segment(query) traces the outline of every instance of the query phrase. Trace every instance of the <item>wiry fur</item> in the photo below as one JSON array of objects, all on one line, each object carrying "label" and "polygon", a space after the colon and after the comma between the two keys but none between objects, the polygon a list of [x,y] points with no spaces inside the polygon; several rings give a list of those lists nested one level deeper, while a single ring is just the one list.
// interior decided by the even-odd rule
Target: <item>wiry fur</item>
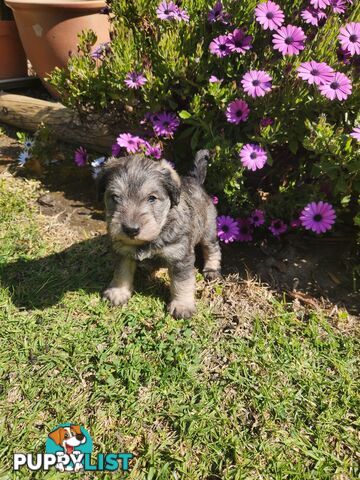
[{"label": "wiry fur", "polygon": [[[194,264],[195,258],[194,247],[200,243],[203,249],[205,262],[204,275],[211,279],[220,275],[220,263],[221,257],[216,230],[216,210],[211,200],[201,185],[205,179],[207,151],[200,151],[196,158],[194,168],[187,177],[179,177],[173,168],[165,161],[156,162],[140,155],[118,159],[112,159],[108,161],[100,182],[100,188],[105,194],[106,215],[108,231],[119,259],[112,282],[104,293],[104,297],[108,299],[115,305],[124,304],[130,298],[133,288],[133,278],[137,262],[147,259],[161,258],[169,269],[171,284],[171,301],[167,309],[177,318],[189,318],[195,311],[194,289],[195,285]],[[129,236],[126,231],[138,232]]]}]

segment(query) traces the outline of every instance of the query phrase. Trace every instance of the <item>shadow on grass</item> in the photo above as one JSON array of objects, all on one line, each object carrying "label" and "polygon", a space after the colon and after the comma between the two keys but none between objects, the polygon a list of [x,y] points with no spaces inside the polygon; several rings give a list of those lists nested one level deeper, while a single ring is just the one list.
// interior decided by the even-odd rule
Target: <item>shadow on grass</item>
[{"label": "shadow on grass", "polygon": [[[18,308],[33,309],[43,309],[59,303],[65,293],[71,291],[83,291],[87,293],[101,292],[107,285],[112,277],[115,260],[111,252],[110,242],[106,236],[100,236],[74,244],[61,252],[37,259],[22,259],[0,266],[1,283],[3,287],[8,288],[13,302]],[[150,275],[142,269],[138,269],[135,281],[136,290],[146,296],[154,296],[168,301],[168,290],[161,280]]]}]

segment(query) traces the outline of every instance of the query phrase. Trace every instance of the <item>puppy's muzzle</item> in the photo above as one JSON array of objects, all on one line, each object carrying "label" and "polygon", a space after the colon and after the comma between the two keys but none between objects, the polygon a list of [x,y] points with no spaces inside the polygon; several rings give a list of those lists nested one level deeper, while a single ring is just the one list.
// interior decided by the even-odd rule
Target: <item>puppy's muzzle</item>
[{"label": "puppy's muzzle", "polygon": [[130,238],[133,238],[139,234],[140,230],[140,229],[139,225],[135,224],[132,225],[122,224],[122,229],[126,235]]}]

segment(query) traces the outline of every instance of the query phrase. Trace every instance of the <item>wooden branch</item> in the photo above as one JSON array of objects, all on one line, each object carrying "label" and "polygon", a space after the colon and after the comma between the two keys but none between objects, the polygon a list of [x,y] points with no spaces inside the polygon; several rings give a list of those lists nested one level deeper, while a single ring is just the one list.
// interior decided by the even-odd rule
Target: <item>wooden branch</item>
[{"label": "wooden branch", "polygon": [[115,142],[116,135],[110,132],[107,126],[101,122],[100,116],[85,124],[81,122],[77,113],[57,102],[51,102],[30,97],[0,92],[0,122],[22,129],[30,131],[36,131],[42,123],[53,131],[56,136],[62,141],[94,149],[103,153],[108,153],[111,146]]}]

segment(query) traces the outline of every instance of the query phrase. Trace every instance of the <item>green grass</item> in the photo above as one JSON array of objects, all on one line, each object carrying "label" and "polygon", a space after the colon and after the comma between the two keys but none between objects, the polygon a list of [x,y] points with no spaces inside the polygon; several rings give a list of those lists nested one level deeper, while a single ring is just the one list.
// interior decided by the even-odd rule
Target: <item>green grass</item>
[{"label": "green grass", "polygon": [[[9,179],[0,184],[0,248],[2,288],[0,299],[0,453],[2,478],[11,478],[12,452],[43,452],[47,435],[57,424],[68,421],[78,422],[89,431],[94,441],[94,453],[128,451],[136,455],[127,478],[152,480],[187,479],[191,480],[290,479],[357,479],[360,472],[357,461],[359,424],[358,381],[358,345],[355,338],[337,331],[319,314],[297,315],[285,304],[271,299],[267,316],[252,316],[250,328],[240,335],[221,327],[221,321],[200,302],[198,315],[190,321],[174,321],[164,310],[167,291],[160,280],[156,284],[140,280],[140,290],[124,309],[110,307],[100,300],[99,293],[111,276],[112,263],[106,238],[89,238],[61,248],[64,234],[60,226],[52,225],[50,235],[46,228],[46,220],[37,213],[35,207],[36,190],[32,183]],[[15,478],[60,478],[56,472],[32,474],[20,471]],[[120,478],[109,474],[99,474],[92,476],[82,475],[78,478]]]}]

